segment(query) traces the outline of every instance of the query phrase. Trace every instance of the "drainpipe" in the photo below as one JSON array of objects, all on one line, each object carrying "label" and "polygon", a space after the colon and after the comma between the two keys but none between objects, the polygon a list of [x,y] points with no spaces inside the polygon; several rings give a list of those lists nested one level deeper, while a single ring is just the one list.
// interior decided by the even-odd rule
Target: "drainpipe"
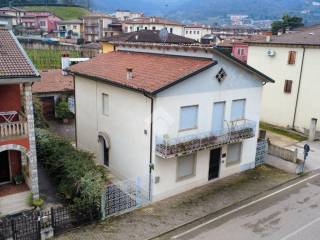
[{"label": "drainpipe", "polygon": [[154,98],[147,94],[149,93],[144,92],[145,97],[149,98],[151,100],[151,104],[150,121],[150,147],[149,152],[150,150],[149,168],[149,201],[151,201],[152,197],[152,192],[151,194],[152,188],[152,175],[153,165],[152,160],[153,152],[152,147],[153,149],[153,119],[154,103]]},{"label": "drainpipe", "polygon": [[297,93],[295,106],[294,115],[292,126],[293,129],[295,129],[295,125],[297,112],[299,97],[300,93],[301,83],[302,76],[304,63],[305,55],[305,47],[303,47],[303,53],[301,67],[300,72],[298,85],[298,89]]}]

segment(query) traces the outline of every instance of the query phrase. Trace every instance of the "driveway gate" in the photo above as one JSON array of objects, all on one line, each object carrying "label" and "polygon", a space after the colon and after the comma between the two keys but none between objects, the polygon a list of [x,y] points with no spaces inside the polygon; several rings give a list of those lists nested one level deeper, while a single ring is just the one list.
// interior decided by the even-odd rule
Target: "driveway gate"
[{"label": "driveway gate", "polygon": [[268,151],[268,141],[263,139],[259,139],[257,143],[256,157],[255,164],[257,166],[262,165],[264,162],[266,155]]}]

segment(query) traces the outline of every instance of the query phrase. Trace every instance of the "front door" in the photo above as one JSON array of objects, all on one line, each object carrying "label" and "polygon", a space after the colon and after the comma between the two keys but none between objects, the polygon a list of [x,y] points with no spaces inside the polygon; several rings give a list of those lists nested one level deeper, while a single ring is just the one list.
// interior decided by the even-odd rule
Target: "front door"
[{"label": "front door", "polygon": [[208,180],[211,180],[219,177],[220,166],[221,156],[221,148],[217,148],[219,149],[214,149],[210,151],[210,156],[209,171],[209,175]]},{"label": "front door", "polygon": [[0,152],[0,184],[2,183],[9,182],[10,180],[10,171],[9,164],[8,151],[3,151],[5,152]]}]

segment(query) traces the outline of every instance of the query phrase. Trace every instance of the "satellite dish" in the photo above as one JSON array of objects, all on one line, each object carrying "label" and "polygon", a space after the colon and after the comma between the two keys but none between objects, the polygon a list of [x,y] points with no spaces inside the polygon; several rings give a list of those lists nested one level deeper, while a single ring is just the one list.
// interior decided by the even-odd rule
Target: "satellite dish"
[{"label": "satellite dish", "polygon": [[169,34],[166,28],[164,28],[160,30],[159,34],[160,40],[164,43],[166,43],[167,39],[168,41]]}]

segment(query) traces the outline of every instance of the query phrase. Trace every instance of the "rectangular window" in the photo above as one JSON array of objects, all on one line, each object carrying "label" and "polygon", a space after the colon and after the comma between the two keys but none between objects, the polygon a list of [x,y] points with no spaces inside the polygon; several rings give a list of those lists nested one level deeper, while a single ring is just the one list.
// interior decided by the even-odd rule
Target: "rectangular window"
[{"label": "rectangular window", "polygon": [[103,115],[104,115],[108,116],[109,114],[109,95],[105,94],[102,94],[102,109]]},{"label": "rectangular window", "polygon": [[227,156],[226,164],[228,166],[226,167],[237,164],[241,162],[242,147],[242,143],[235,143],[237,144],[232,144],[228,145]]},{"label": "rectangular window", "polygon": [[197,128],[198,116],[198,106],[196,105],[194,106],[189,106],[181,107],[180,112],[180,130],[186,130],[193,129]]},{"label": "rectangular window", "polygon": [[196,157],[195,154],[190,154],[192,155],[188,155],[180,157],[177,158],[177,181],[185,179],[191,177],[195,176],[196,161]]},{"label": "rectangular window", "polygon": [[289,51],[288,58],[288,64],[293,65],[295,64],[296,60],[296,51]]},{"label": "rectangular window", "polygon": [[173,28],[170,28],[170,33],[173,33]]},{"label": "rectangular window", "polygon": [[241,99],[239,100],[234,100],[232,101],[231,116],[231,121],[236,120],[244,119],[245,117],[245,107],[246,101],[245,99]]},{"label": "rectangular window", "polygon": [[292,89],[292,85],[293,81],[291,80],[285,80],[284,91],[284,93],[291,93]]}]

